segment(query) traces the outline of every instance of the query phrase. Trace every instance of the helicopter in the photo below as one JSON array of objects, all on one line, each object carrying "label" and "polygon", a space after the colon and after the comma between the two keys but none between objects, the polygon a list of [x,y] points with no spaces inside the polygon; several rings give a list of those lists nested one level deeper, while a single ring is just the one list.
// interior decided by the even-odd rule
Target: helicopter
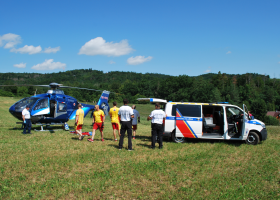
[{"label": "helicopter", "polygon": [[[100,105],[99,106],[104,112],[107,116],[110,108],[108,102],[110,92],[105,90],[104,91],[92,89],[75,87],[66,86],[62,86],[62,84],[55,83],[51,83],[48,85],[23,85],[28,86],[51,87],[46,93],[42,94],[36,94],[36,92],[34,96],[24,98],[20,100],[14,104],[9,108],[9,112],[16,118],[22,121],[22,112],[24,108],[28,105],[30,107],[31,123],[34,124],[40,123],[41,124],[46,124],[65,123],[71,120],[75,119],[79,101],[73,97],[64,94],[64,91],[58,88],[71,88],[88,90],[101,91],[102,93],[96,105]],[[90,111],[94,111],[95,106],[87,104],[81,103],[85,118]],[[11,85],[0,85],[3,86],[13,86]]]}]

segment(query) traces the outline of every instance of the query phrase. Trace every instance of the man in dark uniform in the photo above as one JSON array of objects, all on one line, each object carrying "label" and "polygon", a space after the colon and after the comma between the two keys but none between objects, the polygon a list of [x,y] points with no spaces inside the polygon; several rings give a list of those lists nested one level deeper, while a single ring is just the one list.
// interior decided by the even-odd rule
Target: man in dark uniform
[{"label": "man in dark uniform", "polygon": [[121,133],[119,144],[119,149],[120,151],[123,147],[123,141],[125,134],[126,130],[127,131],[128,137],[128,151],[132,151],[132,118],[134,118],[133,110],[130,106],[126,105],[128,104],[128,100],[126,99],[123,100],[124,105],[120,107],[118,114],[120,117],[121,122],[121,126],[120,135]]},{"label": "man in dark uniform", "polygon": [[162,149],[163,145],[162,147],[163,129],[163,119],[167,117],[166,116],[165,112],[160,109],[160,105],[161,104],[157,103],[155,105],[155,110],[151,112],[152,113],[148,116],[147,121],[152,120],[152,144],[151,148],[154,149],[155,149],[156,137],[157,135],[159,139],[159,149]]}]

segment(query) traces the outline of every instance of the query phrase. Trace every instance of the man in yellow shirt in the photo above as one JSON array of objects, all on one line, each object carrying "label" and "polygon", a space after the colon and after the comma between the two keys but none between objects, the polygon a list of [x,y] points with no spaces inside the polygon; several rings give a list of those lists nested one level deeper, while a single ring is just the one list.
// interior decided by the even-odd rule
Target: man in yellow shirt
[{"label": "man in yellow shirt", "polygon": [[80,104],[78,104],[78,110],[76,112],[76,116],[75,123],[76,127],[77,125],[76,132],[79,136],[79,140],[81,140],[85,137],[82,134],[82,130],[84,115],[84,111],[80,108],[82,108],[82,105]]},{"label": "man in yellow shirt", "polygon": [[99,128],[101,135],[101,141],[104,141],[103,136],[103,132],[104,126],[105,116],[103,111],[99,109],[99,105],[95,105],[95,110],[93,114],[93,125],[92,138],[87,140],[90,142],[93,142],[94,141],[95,131]]},{"label": "man in yellow shirt", "polygon": [[113,133],[115,141],[117,141],[116,134],[116,130],[118,131],[119,137],[120,135],[120,130],[119,132],[120,127],[119,122],[119,115],[118,117],[119,108],[115,107],[117,106],[117,102],[115,100],[113,103],[113,108],[111,108],[109,112],[111,119],[111,121],[113,129]]}]

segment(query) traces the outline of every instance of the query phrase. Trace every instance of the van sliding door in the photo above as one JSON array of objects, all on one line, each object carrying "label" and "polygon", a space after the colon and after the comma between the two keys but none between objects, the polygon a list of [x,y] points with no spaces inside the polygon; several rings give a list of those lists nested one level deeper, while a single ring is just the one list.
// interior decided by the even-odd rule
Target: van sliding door
[{"label": "van sliding door", "polygon": [[202,105],[182,104],[177,104],[176,111],[176,137],[195,138],[200,138],[202,135],[202,117],[201,119],[202,113],[202,108],[201,110]]}]

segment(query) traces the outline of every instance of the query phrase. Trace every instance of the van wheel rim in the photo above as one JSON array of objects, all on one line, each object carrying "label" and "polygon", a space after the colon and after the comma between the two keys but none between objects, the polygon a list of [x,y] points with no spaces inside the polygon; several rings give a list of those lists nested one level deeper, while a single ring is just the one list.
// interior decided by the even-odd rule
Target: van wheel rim
[{"label": "van wheel rim", "polygon": [[176,137],[175,140],[179,142],[182,142],[184,139],[184,137]]},{"label": "van wheel rim", "polygon": [[250,143],[254,143],[255,141],[255,137],[251,135],[249,135],[247,139],[248,142]]}]

